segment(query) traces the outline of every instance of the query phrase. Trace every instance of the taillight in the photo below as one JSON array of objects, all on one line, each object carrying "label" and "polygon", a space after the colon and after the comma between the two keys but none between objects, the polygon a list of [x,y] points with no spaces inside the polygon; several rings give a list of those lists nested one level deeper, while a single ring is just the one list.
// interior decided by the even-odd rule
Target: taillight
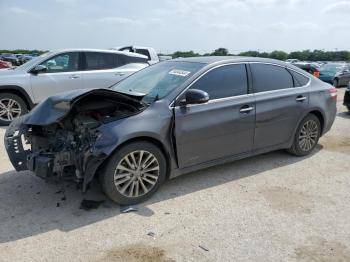
[{"label": "taillight", "polygon": [[337,89],[334,87],[333,87],[329,89],[329,92],[332,99],[336,101],[337,99]]},{"label": "taillight", "polygon": [[319,71],[315,71],[313,74],[313,76],[318,77],[320,76],[320,72]]}]

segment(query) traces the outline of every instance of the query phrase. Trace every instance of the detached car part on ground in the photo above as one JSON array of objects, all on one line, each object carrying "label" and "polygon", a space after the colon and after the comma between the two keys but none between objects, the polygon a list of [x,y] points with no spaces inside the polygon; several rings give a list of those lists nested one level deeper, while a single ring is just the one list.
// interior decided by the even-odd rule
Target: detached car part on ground
[{"label": "detached car part on ground", "polygon": [[225,57],[202,57],[196,58],[178,59],[159,63],[146,68],[127,78],[111,89],[76,90],[51,97],[42,102],[27,115],[15,120],[9,127],[5,135],[5,144],[10,159],[16,170],[29,170],[46,179],[73,179],[82,185],[83,190],[87,189],[89,184],[95,176],[99,176],[104,191],[113,201],[123,204],[137,203],[152,195],[166,179],[207,167],[278,149],[288,149],[293,155],[302,156],[310,154],[317,144],[319,137],[331,129],[336,113],[336,89],[293,66],[273,60],[255,58]]}]

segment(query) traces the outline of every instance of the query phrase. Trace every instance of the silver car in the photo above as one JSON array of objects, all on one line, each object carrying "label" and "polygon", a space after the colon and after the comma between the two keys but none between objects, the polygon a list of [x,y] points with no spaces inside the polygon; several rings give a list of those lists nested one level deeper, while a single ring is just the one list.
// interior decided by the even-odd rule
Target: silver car
[{"label": "silver car", "polygon": [[148,66],[147,57],[139,54],[109,50],[83,49],[70,49],[53,52],[48,52],[14,69],[4,70],[0,70],[0,125],[7,125],[14,119],[28,112],[37,104],[49,96],[62,92],[77,89],[107,88],[118,82],[129,75]]}]

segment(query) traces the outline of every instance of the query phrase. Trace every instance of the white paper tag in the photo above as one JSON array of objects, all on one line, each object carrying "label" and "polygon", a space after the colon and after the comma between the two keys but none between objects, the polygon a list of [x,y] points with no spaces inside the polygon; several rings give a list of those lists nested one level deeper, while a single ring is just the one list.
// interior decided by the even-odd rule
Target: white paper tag
[{"label": "white paper tag", "polygon": [[176,69],[174,69],[170,71],[169,74],[174,75],[185,77],[192,72]]}]

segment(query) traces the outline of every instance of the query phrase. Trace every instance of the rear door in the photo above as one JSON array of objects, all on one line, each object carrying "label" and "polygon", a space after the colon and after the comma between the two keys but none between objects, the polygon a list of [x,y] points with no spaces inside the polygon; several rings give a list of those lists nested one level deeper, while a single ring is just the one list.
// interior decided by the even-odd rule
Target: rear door
[{"label": "rear door", "polygon": [[308,107],[309,99],[308,89],[304,86],[308,84],[309,79],[305,76],[293,71],[289,71],[284,67],[271,64],[251,63],[250,68],[252,73],[253,83],[253,91],[255,95],[256,103],[256,123],[254,141],[254,150],[257,150],[280,145],[289,141],[293,135],[299,121]]},{"label": "rear door", "polygon": [[66,53],[62,53],[55,56],[49,58],[40,64],[47,67],[47,71],[37,74],[38,75],[31,74],[30,77],[31,84],[35,100],[34,103],[38,103],[47,97],[58,93],[76,89],[81,89],[82,87],[80,56],[81,54],[78,52],[68,52]]},{"label": "rear door", "polygon": [[180,168],[186,167],[225,157],[249,152],[252,150],[255,119],[255,108],[254,96],[248,94],[248,88],[246,68],[245,64],[234,64],[221,66],[210,71],[196,81],[190,88],[206,91],[209,95],[209,102],[204,104],[181,106],[175,106],[175,129],[176,143]]},{"label": "rear door", "polygon": [[107,88],[118,82],[124,78],[130,73],[119,69],[120,66],[123,65],[119,54],[112,53],[106,52],[84,52],[83,60],[84,66],[84,70],[82,74],[83,82],[83,87],[88,89],[97,88]]}]

